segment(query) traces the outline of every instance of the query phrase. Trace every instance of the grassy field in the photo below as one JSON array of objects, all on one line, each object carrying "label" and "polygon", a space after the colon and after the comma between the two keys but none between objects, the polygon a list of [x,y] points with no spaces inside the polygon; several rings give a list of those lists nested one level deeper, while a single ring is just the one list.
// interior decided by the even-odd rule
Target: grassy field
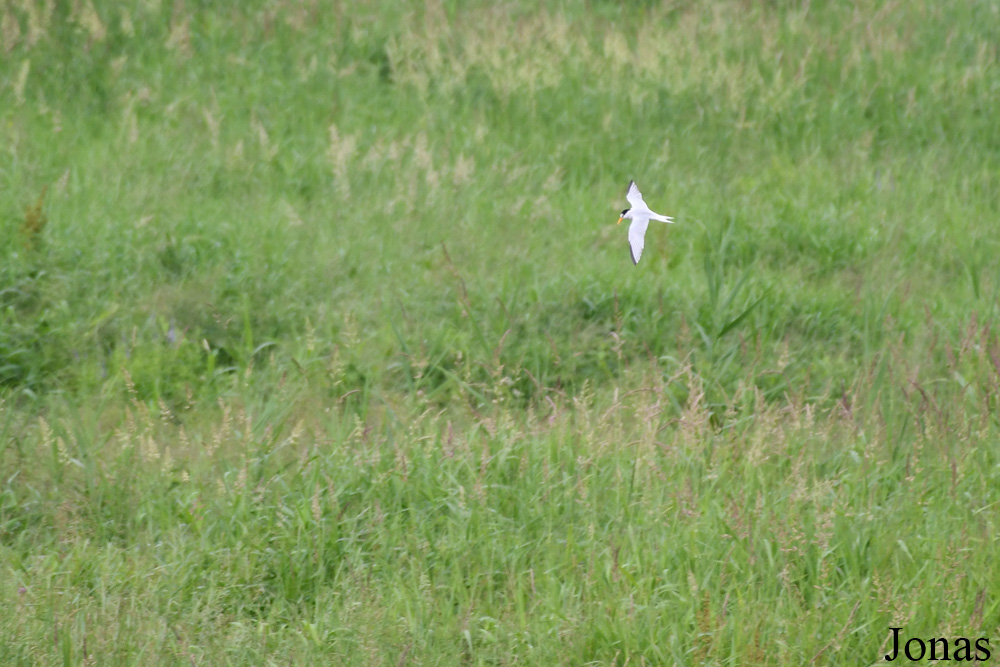
[{"label": "grassy field", "polygon": [[[988,637],[1000,653],[1000,128],[999,4],[989,1],[487,2],[242,2],[0,0],[0,663],[88,665],[880,665],[893,627],[908,637]],[[618,216],[631,177],[652,207],[678,222],[650,227],[641,264],[633,267]]]}]

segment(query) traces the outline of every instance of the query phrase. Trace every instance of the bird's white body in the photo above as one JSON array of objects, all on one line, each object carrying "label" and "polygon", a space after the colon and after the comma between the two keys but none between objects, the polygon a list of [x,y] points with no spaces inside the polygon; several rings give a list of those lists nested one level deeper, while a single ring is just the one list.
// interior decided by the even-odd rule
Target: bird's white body
[{"label": "bird's white body", "polygon": [[631,220],[628,232],[628,237],[631,255],[634,264],[638,263],[644,247],[644,239],[650,219],[666,223],[673,223],[674,219],[656,213],[649,209],[634,181],[630,181],[626,197],[632,208],[623,212],[619,222],[623,219]]}]

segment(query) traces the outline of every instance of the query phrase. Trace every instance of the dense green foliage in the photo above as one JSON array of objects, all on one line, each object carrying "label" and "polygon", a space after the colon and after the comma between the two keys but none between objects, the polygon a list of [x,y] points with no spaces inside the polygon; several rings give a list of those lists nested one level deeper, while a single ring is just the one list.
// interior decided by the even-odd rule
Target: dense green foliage
[{"label": "dense green foliage", "polygon": [[[0,0],[0,610],[0,663],[10,664],[450,664],[872,665],[886,652],[890,624],[920,636],[991,636],[1000,652],[1000,235],[1000,74],[997,2],[550,2],[203,2]],[[631,177],[652,207],[678,222],[650,227],[642,262],[633,268],[618,215]]]}]

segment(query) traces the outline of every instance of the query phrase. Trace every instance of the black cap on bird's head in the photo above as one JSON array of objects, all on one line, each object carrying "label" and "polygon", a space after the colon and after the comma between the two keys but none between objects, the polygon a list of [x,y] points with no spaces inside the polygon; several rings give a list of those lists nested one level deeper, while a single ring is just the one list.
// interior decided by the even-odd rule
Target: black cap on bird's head
[{"label": "black cap on bird's head", "polygon": [[624,219],[626,215],[631,209],[626,209],[621,212],[621,215],[619,219],[618,224],[620,224],[623,219]]}]

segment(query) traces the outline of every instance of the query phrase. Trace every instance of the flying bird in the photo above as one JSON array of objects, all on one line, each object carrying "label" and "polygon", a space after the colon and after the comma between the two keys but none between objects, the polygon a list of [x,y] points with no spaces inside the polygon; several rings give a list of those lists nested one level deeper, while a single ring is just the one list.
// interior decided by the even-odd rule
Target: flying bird
[{"label": "flying bird", "polygon": [[633,263],[637,264],[640,259],[644,246],[644,238],[650,219],[666,223],[674,223],[673,218],[658,214],[650,210],[644,201],[642,196],[633,179],[629,185],[626,198],[632,207],[622,211],[618,224],[620,225],[623,219],[631,219],[631,223],[628,232],[628,239]]}]

